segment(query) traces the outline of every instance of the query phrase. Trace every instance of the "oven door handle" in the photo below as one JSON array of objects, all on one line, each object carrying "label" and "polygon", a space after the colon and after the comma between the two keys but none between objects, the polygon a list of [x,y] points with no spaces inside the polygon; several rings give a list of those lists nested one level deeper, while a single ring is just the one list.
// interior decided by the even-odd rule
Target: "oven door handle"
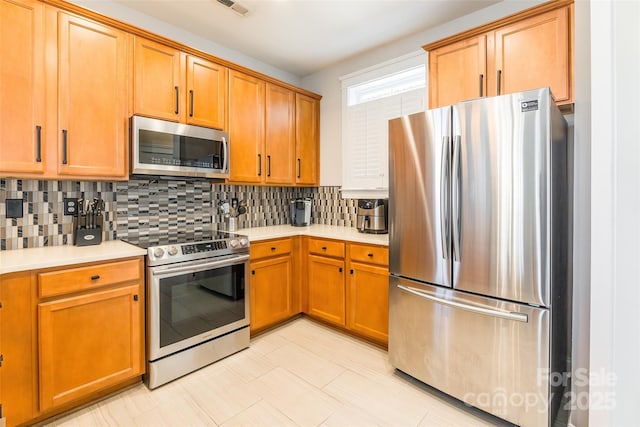
[{"label": "oven door handle", "polygon": [[176,274],[176,273],[191,272],[196,272],[204,270],[223,267],[232,265],[241,264],[249,260],[249,255],[242,255],[240,256],[234,255],[223,260],[218,260],[214,261],[208,260],[197,262],[182,263],[176,264],[153,267],[149,268],[154,276],[159,277]]}]

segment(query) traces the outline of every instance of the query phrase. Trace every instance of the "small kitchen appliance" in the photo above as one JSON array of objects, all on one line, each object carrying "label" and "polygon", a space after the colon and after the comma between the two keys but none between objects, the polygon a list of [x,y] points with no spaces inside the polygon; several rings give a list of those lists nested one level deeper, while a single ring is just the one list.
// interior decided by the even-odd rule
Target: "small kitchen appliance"
[{"label": "small kitchen appliance", "polygon": [[290,201],[290,207],[291,225],[300,227],[305,226],[309,226],[311,223],[311,198],[298,198]]},{"label": "small kitchen appliance", "polygon": [[358,232],[376,234],[386,234],[388,231],[388,199],[358,199],[357,224]]}]

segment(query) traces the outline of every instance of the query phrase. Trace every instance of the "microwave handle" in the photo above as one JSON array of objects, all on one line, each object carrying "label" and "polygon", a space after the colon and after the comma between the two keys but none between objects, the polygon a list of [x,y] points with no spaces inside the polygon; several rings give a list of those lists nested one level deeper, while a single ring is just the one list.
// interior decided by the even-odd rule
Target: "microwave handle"
[{"label": "microwave handle", "polygon": [[227,172],[229,169],[229,164],[228,153],[229,149],[228,144],[225,137],[222,137],[223,155],[223,171]]}]

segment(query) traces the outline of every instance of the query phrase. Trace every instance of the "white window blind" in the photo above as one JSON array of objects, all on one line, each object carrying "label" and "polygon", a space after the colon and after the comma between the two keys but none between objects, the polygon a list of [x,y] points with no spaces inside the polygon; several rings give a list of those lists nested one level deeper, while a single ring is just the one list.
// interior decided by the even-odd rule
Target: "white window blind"
[{"label": "white window blind", "polygon": [[403,58],[373,70],[366,70],[343,80],[343,173],[342,197],[347,198],[388,197],[388,119],[424,110],[426,106],[426,57],[422,55],[414,55],[409,58]]}]

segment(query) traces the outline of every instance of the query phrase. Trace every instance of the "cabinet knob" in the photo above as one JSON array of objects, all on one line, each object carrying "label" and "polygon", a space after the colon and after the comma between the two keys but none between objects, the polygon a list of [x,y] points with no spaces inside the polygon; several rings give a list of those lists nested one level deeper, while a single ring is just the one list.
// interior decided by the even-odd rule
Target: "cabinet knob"
[{"label": "cabinet knob", "polygon": [[91,280],[94,281],[100,279],[100,275],[93,275],[92,277],[91,275]]},{"label": "cabinet knob", "polygon": [[369,257],[373,257],[373,253],[368,253],[367,256]]},{"label": "cabinet knob", "polygon": [[253,275],[255,275],[255,270],[252,270],[251,273]]},{"label": "cabinet knob", "polygon": [[322,247],[321,249],[324,251],[328,250],[327,249],[327,247]]},{"label": "cabinet knob", "polygon": [[134,294],[133,299],[134,301],[138,301],[139,299],[138,295],[136,294]]},{"label": "cabinet knob", "polygon": [[350,274],[354,275],[352,274],[354,274],[354,270],[352,269],[350,269]]},{"label": "cabinet knob", "polygon": [[341,266],[339,269],[339,272],[342,272],[343,270],[343,269]]},{"label": "cabinet knob", "polygon": [[271,247],[271,251],[275,251],[276,249],[276,247]]}]

